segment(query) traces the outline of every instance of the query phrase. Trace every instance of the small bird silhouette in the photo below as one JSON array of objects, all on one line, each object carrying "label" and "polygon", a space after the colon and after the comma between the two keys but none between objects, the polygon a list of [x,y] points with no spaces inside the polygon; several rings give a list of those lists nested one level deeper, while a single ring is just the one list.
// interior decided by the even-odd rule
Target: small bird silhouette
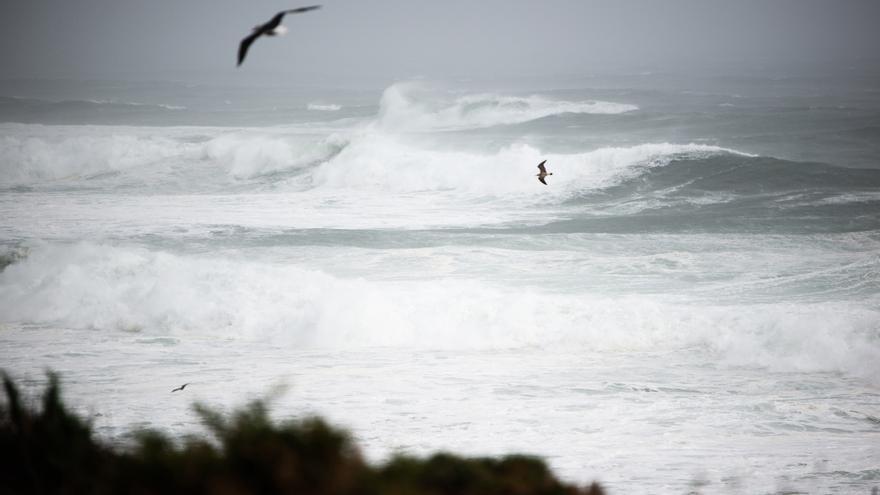
[{"label": "small bird silhouette", "polygon": [[306,12],[320,8],[320,4],[312,6],[304,7],[282,11],[276,14],[272,19],[265,23],[254,28],[251,34],[243,39],[240,43],[238,54],[238,67],[242,64],[250,46],[256,39],[263,35],[270,36],[282,35],[287,32],[286,28],[280,24],[285,14],[293,14]]},{"label": "small bird silhouette", "polygon": [[549,175],[553,175],[553,173],[548,173],[545,168],[545,164],[547,160],[544,160],[537,166],[539,170],[539,174],[537,174],[538,180],[542,183],[546,185],[548,184],[545,181],[545,177]]},{"label": "small bird silhouette", "polygon": [[186,383],[180,386],[181,387],[176,388],[171,391],[172,393],[177,391],[181,391],[190,383]]}]

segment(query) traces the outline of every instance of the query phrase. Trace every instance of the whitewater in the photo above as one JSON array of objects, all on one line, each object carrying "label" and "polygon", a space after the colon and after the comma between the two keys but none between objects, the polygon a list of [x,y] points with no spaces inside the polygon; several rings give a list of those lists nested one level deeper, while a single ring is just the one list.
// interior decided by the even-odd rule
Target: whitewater
[{"label": "whitewater", "polygon": [[[155,428],[180,437],[203,430],[190,407],[195,400],[231,409],[249,399],[270,396],[276,417],[317,413],[348,429],[371,460],[402,452],[422,455],[443,450],[475,456],[521,452],[542,456],[564,478],[579,482],[598,480],[613,493],[867,493],[880,484],[880,268],[880,94],[837,81],[718,78],[691,92],[688,81],[643,75],[516,86],[400,82],[372,91],[266,88],[253,98],[240,87],[212,87],[201,94],[170,85],[0,85],[0,366],[34,394],[46,383],[46,368],[60,372],[69,402],[109,441],[124,443],[135,428]],[[542,159],[553,174],[543,186],[534,176]],[[184,394],[169,391],[191,381]]]}]

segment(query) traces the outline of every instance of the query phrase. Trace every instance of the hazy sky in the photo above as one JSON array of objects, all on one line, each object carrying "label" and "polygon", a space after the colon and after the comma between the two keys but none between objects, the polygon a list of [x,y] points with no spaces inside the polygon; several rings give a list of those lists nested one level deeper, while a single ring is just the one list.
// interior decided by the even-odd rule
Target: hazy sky
[{"label": "hazy sky", "polygon": [[542,0],[327,0],[319,11],[288,17],[285,22],[291,31],[284,39],[258,39],[242,69],[234,68],[238,41],[255,25],[269,19],[278,10],[313,3],[269,0],[0,0],[0,77],[61,77],[81,79],[127,77],[159,79],[197,73],[233,78],[276,71],[307,76],[460,77],[540,73],[579,74],[608,71],[742,67],[818,68],[855,66],[876,71],[880,41],[880,1],[832,0]]}]

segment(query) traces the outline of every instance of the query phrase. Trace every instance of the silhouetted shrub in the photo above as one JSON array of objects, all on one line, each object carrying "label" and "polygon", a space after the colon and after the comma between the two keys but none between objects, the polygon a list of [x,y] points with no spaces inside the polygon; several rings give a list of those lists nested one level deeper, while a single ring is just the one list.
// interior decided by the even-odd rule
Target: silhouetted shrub
[{"label": "silhouetted shrub", "polygon": [[61,400],[58,377],[50,372],[40,411],[24,405],[17,387],[6,374],[3,378],[7,400],[0,410],[0,492],[12,494],[194,494],[403,495],[524,495],[603,494],[598,484],[585,488],[559,482],[541,459],[516,454],[501,458],[465,458],[443,452],[425,459],[398,455],[382,466],[366,465],[349,436],[317,417],[273,423],[263,402],[255,401],[227,417],[201,404],[194,407],[216,441],[190,437],[180,446],[160,433],[149,431],[137,432],[135,446],[126,450],[103,445],[92,437],[91,425],[66,410]]}]

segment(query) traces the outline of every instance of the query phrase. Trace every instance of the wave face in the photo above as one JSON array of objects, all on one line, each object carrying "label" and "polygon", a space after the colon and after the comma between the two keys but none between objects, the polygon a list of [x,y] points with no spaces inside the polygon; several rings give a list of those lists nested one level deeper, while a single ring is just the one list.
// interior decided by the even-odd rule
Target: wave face
[{"label": "wave face", "polygon": [[203,146],[201,155],[202,159],[221,166],[232,178],[251,178],[279,172],[288,172],[300,170],[323,162],[336,154],[345,147],[347,143],[344,137],[336,135],[316,139],[308,136],[296,139],[286,136],[244,133],[235,133],[221,136],[210,140]]},{"label": "wave face", "polygon": [[713,156],[694,157],[668,156],[664,166],[651,168],[600,190],[585,191],[570,198],[568,204],[586,209],[591,213],[576,220],[560,222],[549,228],[570,231],[625,231],[629,230],[659,232],[700,231],[729,231],[738,232],[759,231],[799,233],[868,231],[880,228],[880,221],[875,213],[880,210],[880,171],[865,169],[845,169],[817,163],[800,163],[771,158],[740,155],[731,153],[718,153]]}]

